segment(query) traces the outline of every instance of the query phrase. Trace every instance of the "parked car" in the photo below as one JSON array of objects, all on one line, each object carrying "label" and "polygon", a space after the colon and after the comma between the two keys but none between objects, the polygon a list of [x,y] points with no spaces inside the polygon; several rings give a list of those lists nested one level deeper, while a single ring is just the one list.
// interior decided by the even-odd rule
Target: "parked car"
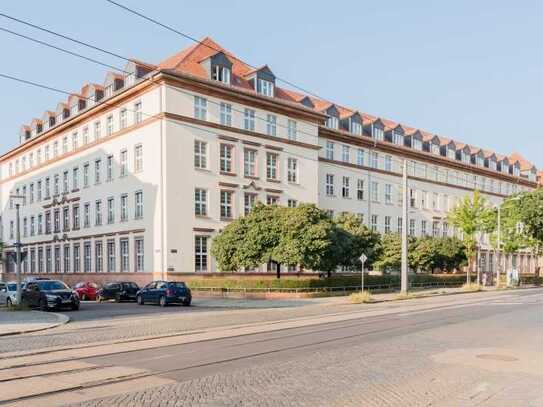
[{"label": "parked car", "polygon": [[82,301],[95,301],[97,296],[98,285],[92,282],[80,282],[74,286],[74,290],[78,293],[79,297]]},{"label": "parked car", "polygon": [[78,310],[80,306],[80,301],[77,293],[74,291],[63,282],[58,280],[35,280],[27,283],[22,293],[22,303],[27,304],[31,307],[38,307],[44,311],[57,308],[70,308],[73,310]]},{"label": "parked car", "polygon": [[139,291],[139,287],[136,283],[132,282],[120,281],[122,282],[112,282],[105,284],[102,288],[98,290],[96,299],[100,302],[105,300],[109,300],[113,299],[117,302],[126,301],[135,301],[137,292]]},{"label": "parked car", "polygon": [[[0,305],[4,305],[8,307],[8,308],[12,306],[17,304],[17,294],[16,296],[17,289],[17,285],[14,281],[12,282],[4,283],[0,283]],[[24,290],[25,283],[21,283],[21,289]]]},{"label": "parked car", "polygon": [[140,306],[146,303],[156,303],[163,307],[169,304],[178,303],[186,306],[190,306],[192,299],[191,291],[184,282],[155,281],[148,284],[137,293],[137,301]]}]

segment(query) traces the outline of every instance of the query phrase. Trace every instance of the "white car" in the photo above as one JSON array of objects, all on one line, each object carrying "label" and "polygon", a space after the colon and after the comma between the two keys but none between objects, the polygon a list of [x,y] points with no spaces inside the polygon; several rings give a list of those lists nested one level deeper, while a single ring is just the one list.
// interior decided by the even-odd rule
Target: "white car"
[{"label": "white car", "polygon": [[[7,282],[3,288],[0,288],[0,305],[9,307],[17,304],[16,287],[17,286],[16,282]],[[24,283],[22,283],[22,288],[24,287]]]}]

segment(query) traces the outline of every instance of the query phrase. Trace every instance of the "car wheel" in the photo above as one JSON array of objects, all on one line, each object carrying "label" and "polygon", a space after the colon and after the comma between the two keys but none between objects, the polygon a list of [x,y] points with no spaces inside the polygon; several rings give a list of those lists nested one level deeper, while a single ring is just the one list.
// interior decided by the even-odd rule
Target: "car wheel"
[{"label": "car wheel", "polygon": [[9,298],[7,298],[6,305],[8,309],[11,309],[13,305],[11,299]]},{"label": "car wheel", "polygon": [[43,311],[47,311],[48,309],[47,301],[44,299],[43,298],[40,302],[40,310]]},{"label": "car wheel", "polygon": [[119,293],[118,292],[115,296],[115,301],[116,303],[120,303],[121,301],[121,297]]},{"label": "car wheel", "polygon": [[140,305],[144,305],[144,301],[141,295],[138,295],[136,298],[137,304]]},{"label": "car wheel", "polygon": [[160,296],[159,300],[159,304],[161,307],[165,307],[167,304],[166,297],[164,296]]},{"label": "car wheel", "polygon": [[182,305],[185,306],[190,306],[191,304],[191,299],[187,299],[183,301]]},{"label": "car wheel", "polygon": [[80,306],[80,304],[78,303],[72,303],[71,308],[74,312],[75,311],[79,310]]}]

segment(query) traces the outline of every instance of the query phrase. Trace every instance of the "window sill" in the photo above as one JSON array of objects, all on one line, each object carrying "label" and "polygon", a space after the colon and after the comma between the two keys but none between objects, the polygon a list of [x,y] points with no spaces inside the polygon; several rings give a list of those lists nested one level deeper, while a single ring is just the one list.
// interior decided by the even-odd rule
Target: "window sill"
[{"label": "window sill", "polygon": [[211,170],[207,168],[194,167],[195,170],[205,172],[211,173]]},{"label": "window sill", "polygon": [[203,215],[195,214],[195,217],[201,219],[209,219],[211,218],[207,215]]},{"label": "window sill", "polygon": [[233,177],[238,176],[236,175],[238,174],[229,172],[221,171],[220,170],[220,175],[230,176]]},{"label": "window sill", "polygon": [[265,181],[273,183],[281,183],[281,181],[277,179],[271,179],[269,178]]},{"label": "window sill", "polygon": [[259,180],[260,178],[256,176],[244,175],[244,178],[254,180]]},{"label": "window sill", "polygon": [[229,218],[221,217],[220,220],[226,222],[230,222],[234,220],[234,218],[228,217]]}]

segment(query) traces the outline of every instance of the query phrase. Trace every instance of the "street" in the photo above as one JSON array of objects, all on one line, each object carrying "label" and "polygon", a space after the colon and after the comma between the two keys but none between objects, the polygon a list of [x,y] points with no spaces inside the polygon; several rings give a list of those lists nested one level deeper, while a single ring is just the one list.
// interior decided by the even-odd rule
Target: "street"
[{"label": "street", "polygon": [[[480,405],[495,406],[543,406],[543,390],[539,385],[543,376],[542,326],[543,322],[543,290],[531,289],[505,292],[468,294],[419,300],[356,306],[336,301],[317,301],[306,305],[269,309],[200,309],[196,306],[184,314],[173,317],[174,308],[168,309],[155,319],[150,319],[148,310],[136,320],[149,327],[167,324],[191,326],[190,332],[159,334],[141,340],[137,338],[118,340],[92,346],[108,328],[95,330],[93,336],[86,333],[96,321],[74,322],[59,330],[18,337],[20,344],[33,344],[40,336],[46,344],[54,334],[72,336],[77,332],[88,340],[84,346],[60,345],[53,340],[48,350],[3,353],[0,366],[4,368],[0,390],[3,404],[24,405],[134,406],[149,405],[187,406],[250,405],[285,406],[289,405],[462,406]],[[213,316],[223,320],[223,324],[210,322],[206,328],[192,329],[192,318],[205,315],[213,322]],[[117,323],[122,330],[126,321],[102,316],[99,322],[114,331]],[[111,308],[119,304],[94,304]],[[6,338],[0,344],[9,344],[13,338]],[[263,313],[267,318],[255,318],[257,313]],[[175,311],[182,313],[187,310],[181,307]],[[159,311],[159,307],[147,307]]]}]

